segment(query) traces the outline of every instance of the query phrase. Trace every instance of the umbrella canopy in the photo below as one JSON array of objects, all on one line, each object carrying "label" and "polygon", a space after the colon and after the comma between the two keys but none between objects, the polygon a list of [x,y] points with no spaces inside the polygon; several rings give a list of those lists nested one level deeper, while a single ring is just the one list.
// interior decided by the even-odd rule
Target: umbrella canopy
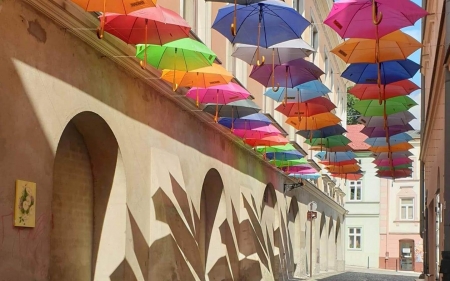
[{"label": "umbrella canopy", "polygon": [[259,139],[251,139],[249,138],[244,140],[244,142],[253,147],[258,146],[266,146],[283,145],[288,143],[290,141],[284,137],[280,135],[275,135],[277,136],[270,136]]},{"label": "umbrella canopy", "polygon": [[134,11],[126,15],[114,13],[106,13],[105,31],[115,36],[129,44],[150,44],[161,45],[183,38],[189,37],[191,28],[187,22],[179,15],[175,12],[157,5],[154,7],[146,8]]},{"label": "umbrella canopy", "polygon": [[360,132],[366,135],[370,138],[381,137],[387,137],[385,136],[391,137],[398,134],[403,133],[414,130],[414,128],[409,124],[405,125],[400,125],[388,126],[387,129],[387,133],[384,127],[364,127]]},{"label": "umbrella canopy", "polygon": [[[333,29],[343,38],[370,38],[375,39],[405,27],[414,25],[415,22],[429,13],[416,4],[409,0],[379,0],[375,1],[369,0],[346,0],[334,3],[328,16],[323,22]],[[376,18],[372,17],[374,13],[373,8],[375,11]],[[381,20],[378,11],[382,16]]]},{"label": "umbrella canopy", "polygon": [[178,70],[164,69],[160,78],[171,83],[175,82],[178,86],[185,87],[195,87],[206,88],[219,85],[227,84],[233,79],[233,75],[229,72],[222,66],[218,64],[214,63],[210,66],[208,66],[189,71],[182,71]]},{"label": "umbrella canopy", "polygon": [[377,166],[375,167],[379,170],[376,172],[383,171],[389,171],[396,170],[407,169],[411,169],[412,167],[412,165],[410,164],[402,164],[404,165],[389,166],[391,165],[383,166]]},{"label": "umbrella canopy", "polygon": [[288,117],[293,117],[298,116],[307,117],[315,115],[322,113],[329,112],[337,107],[328,99],[322,97],[318,97],[304,102],[292,102],[285,104],[281,104],[275,109],[279,112]]},{"label": "umbrella canopy", "polygon": [[[297,38],[295,39],[282,42],[267,48],[259,48],[260,55],[271,58],[272,64],[281,64],[286,63],[292,60],[303,58],[307,57],[315,51],[313,47],[312,47],[301,38]],[[245,44],[236,44],[235,50],[232,55],[232,56],[240,59],[251,65],[257,65],[257,61],[259,58],[258,56],[257,58],[258,46]]]},{"label": "umbrella canopy", "polygon": [[[395,82],[390,84],[384,85],[382,90],[385,98],[387,99],[398,96],[402,96],[407,95],[421,88],[410,80],[406,79],[408,80],[403,80]],[[378,85],[372,84],[357,84],[348,91],[348,92],[356,97],[361,100],[378,99],[380,91]]]},{"label": "umbrella canopy", "polygon": [[317,151],[332,152],[344,152],[351,151],[352,149],[349,145],[346,145],[342,146],[336,146],[328,148],[324,148],[320,146],[311,146],[309,149],[313,151]]},{"label": "umbrella canopy", "polygon": [[349,144],[352,141],[346,137],[342,135],[335,135],[328,137],[324,138],[320,138],[306,139],[304,143],[314,146],[322,146],[326,148],[328,148],[336,146],[341,146]]},{"label": "umbrella canopy", "polygon": [[260,109],[253,101],[246,99],[245,100],[241,100],[229,103],[225,105],[211,104],[206,104],[203,111],[207,112],[211,114],[217,114],[217,116],[223,117],[240,118],[251,114],[258,113]]},{"label": "umbrella canopy", "polygon": [[340,166],[356,164],[359,162],[355,159],[349,159],[351,160],[347,160],[338,162],[325,161],[321,161],[320,164],[326,165],[329,166]]},{"label": "umbrella canopy", "polygon": [[356,172],[360,170],[361,167],[358,165],[355,164],[351,165],[333,166],[327,166],[326,169],[331,173],[335,173],[339,174],[344,173]]},{"label": "umbrella canopy", "polygon": [[336,162],[346,161],[355,159],[357,157],[356,156],[353,152],[349,151],[347,152],[331,152],[333,153],[327,152],[320,152],[315,155],[315,157],[316,157],[323,161]]},{"label": "umbrella canopy", "polygon": [[186,97],[196,100],[201,103],[206,103],[227,104],[235,101],[247,99],[251,95],[248,91],[239,85],[235,83],[228,83],[228,84],[213,86],[207,88],[203,88],[193,87],[187,92]]},{"label": "umbrella canopy", "polygon": [[389,146],[373,146],[369,148],[369,150],[375,153],[388,152],[395,152],[406,151],[410,149],[414,148],[410,143],[406,142],[405,143],[401,143]]},{"label": "umbrella canopy", "polygon": [[410,169],[401,169],[392,171],[391,170],[387,171],[378,171],[377,173],[377,177],[386,178],[402,178],[411,177],[412,173],[412,170]]},{"label": "umbrella canopy", "polygon": [[289,171],[290,172],[294,173],[295,172],[307,171],[311,169],[313,169],[310,164],[300,164],[298,165],[286,167],[284,167],[281,169],[285,172]]},{"label": "umbrella canopy", "polygon": [[315,130],[334,125],[335,125],[342,121],[338,117],[328,111],[327,113],[323,113],[319,114],[309,117],[289,117],[286,121],[286,123],[292,126],[298,130]]},{"label": "umbrella canopy", "polygon": [[[372,63],[396,60],[405,60],[410,55],[422,47],[423,45],[411,36],[399,30],[381,37],[378,42],[376,39],[370,39],[352,38],[338,45],[330,51],[347,63]],[[378,56],[378,61],[377,58],[377,43],[379,47]]]},{"label": "umbrella canopy", "polygon": [[357,173],[342,173],[340,174],[331,174],[332,177],[338,178],[342,178],[348,180],[358,180],[362,178],[363,176],[363,174]]},{"label": "umbrella canopy", "polygon": [[73,0],[74,3],[78,5],[86,11],[101,11],[104,13],[109,12],[111,13],[128,14],[134,11],[149,7],[155,7],[157,0],[144,0],[136,2],[135,0]]},{"label": "umbrella canopy", "polygon": [[303,158],[299,159],[291,160],[271,160],[270,163],[271,163],[278,167],[283,167],[294,166],[302,164],[308,164],[308,163],[307,159]]},{"label": "umbrella canopy", "polygon": [[295,160],[300,159],[304,157],[304,155],[297,151],[287,151],[283,152],[270,152],[265,154],[268,159],[281,160]]},{"label": "umbrella canopy", "polygon": [[[409,134],[405,133],[401,133],[392,136],[389,138],[389,142],[391,145],[394,144],[411,141],[413,139]],[[376,137],[372,138],[367,138],[364,142],[371,146],[385,146],[387,145],[386,138],[384,137]]]},{"label": "umbrella canopy", "polygon": [[262,66],[254,66],[249,76],[264,86],[274,86],[274,84],[281,85],[287,88],[291,88],[304,83],[318,79],[324,73],[322,70],[312,63],[303,59],[297,59],[284,64],[276,65],[266,64]]},{"label": "umbrella canopy", "polygon": [[185,71],[189,71],[207,66],[211,66],[217,55],[207,47],[207,46],[200,42],[189,38],[184,38],[161,45],[152,45],[138,44],[137,46],[136,57],[142,60],[144,60],[145,55],[147,58],[146,62],[158,69],[168,69]]},{"label": "umbrella canopy", "polygon": [[317,174],[317,170],[316,170],[312,168],[302,170],[298,170],[294,168],[298,166],[288,166],[283,168],[283,170],[287,173],[300,175]]},{"label": "umbrella canopy", "polygon": [[375,157],[375,160],[394,159],[399,158],[406,158],[414,155],[409,151],[401,151],[397,152],[390,152],[392,153],[385,152],[377,153],[373,153],[372,156]]},{"label": "umbrella canopy", "polygon": [[292,173],[288,175],[291,177],[293,177],[305,179],[309,179],[316,180],[321,177],[321,174],[316,173],[306,174],[296,173]]},{"label": "umbrella canopy", "polygon": [[[414,115],[411,112],[407,111],[402,111],[404,112],[395,113],[388,116],[387,117],[387,126],[402,125],[406,125],[413,120],[416,119]],[[358,118],[358,123],[363,124],[367,127],[380,127],[384,126],[385,122],[383,116],[362,116]]]},{"label": "umbrella canopy", "polygon": [[234,129],[233,132],[236,136],[243,138],[251,138],[258,139],[270,136],[279,135],[282,133],[274,126],[270,124],[265,126],[259,127],[252,129]]},{"label": "umbrella canopy", "polygon": [[407,157],[400,157],[402,158],[386,159],[377,159],[372,162],[378,166],[390,166],[391,164],[395,166],[409,164],[413,163],[413,160]]},{"label": "umbrella canopy", "polygon": [[[229,5],[219,9],[212,27],[227,38],[232,43],[242,43],[266,47],[274,45],[278,43],[293,39],[300,38],[303,32],[310,24],[307,20],[300,15],[297,11],[284,2],[275,0],[268,0],[245,6],[240,4],[236,8],[236,19],[234,18],[235,14],[235,6]],[[235,24],[235,32],[230,31],[231,24]]]},{"label": "umbrella canopy", "polygon": [[211,2],[229,3],[235,3],[241,5],[248,5],[260,2],[263,0],[206,0],[204,1]]},{"label": "umbrella canopy", "polygon": [[224,117],[219,119],[218,123],[229,128],[234,129],[254,130],[255,129],[266,126],[272,123],[272,121],[263,114],[261,113],[256,113],[238,118],[232,118]]},{"label": "umbrella canopy", "polygon": [[418,104],[408,96],[398,96],[385,100],[386,105],[380,104],[378,100],[362,100],[355,102],[353,108],[365,116],[382,116],[385,114],[389,115],[400,112],[407,111]]},{"label": "umbrella canopy", "polygon": [[[380,74],[381,82],[383,85],[392,83],[403,80],[412,78],[417,72],[421,66],[415,62],[408,59],[406,60],[401,60],[389,61],[380,63],[381,70]],[[378,67],[377,63],[354,63],[349,65],[346,70],[342,73],[341,77],[345,78],[355,83],[360,84],[377,84],[378,78]]]},{"label": "umbrella canopy", "polygon": [[[264,95],[269,97],[273,99],[278,102],[282,102],[285,99],[290,102],[305,102],[312,99],[326,95],[326,93],[320,91],[305,89],[301,89],[297,86],[293,88],[289,88],[281,87],[276,91],[271,88],[266,91]],[[304,84],[310,83],[316,81],[311,81]]]},{"label": "umbrella canopy", "polygon": [[275,145],[268,147],[258,147],[256,150],[261,153],[277,152],[296,151],[295,147],[292,144],[288,143],[289,144],[281,145]]},{"label": "umbrella canopy", "polygon": [[320,129],[314,130],[301,130],[296,133],[298,134],[306,139],[317,138],[325,138],[330,136],[339,135],[340,135],[347,132],[341,125],[331,125],[333,126],[328,126]]}]

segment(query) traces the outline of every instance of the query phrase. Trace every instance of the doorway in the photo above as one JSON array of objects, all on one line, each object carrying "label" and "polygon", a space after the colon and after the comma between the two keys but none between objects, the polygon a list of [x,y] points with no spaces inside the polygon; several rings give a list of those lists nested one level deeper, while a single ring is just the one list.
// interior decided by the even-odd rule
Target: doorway
[{"label": "doorway", "polygon": [[400,240],[399,243],[399,248],[400,266],[400,270],[405,271],[413,271],[414,269],[414,253],[415,255],[414,248],[414,240],[407,239],[404,240]]}]

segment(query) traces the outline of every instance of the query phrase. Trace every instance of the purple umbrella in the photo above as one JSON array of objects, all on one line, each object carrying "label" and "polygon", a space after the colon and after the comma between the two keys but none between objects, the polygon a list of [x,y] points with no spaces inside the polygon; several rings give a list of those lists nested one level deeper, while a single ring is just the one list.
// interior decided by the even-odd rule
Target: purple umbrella
[{"label": "purple umbrella", "polygon": [[[314,169],[309,165],[311,164],[299,164],[301,165],[297,165],[288,167],[282,167],[283,171],[293,173],[308,171],[312,169]],[[314,174],[316,171],[317,170],[314,170]]]},{"label": "purple umbrella", "polygon": [[384,152],[378,153],[374,153],[371,155],[377,159],[374,160],[383,160],[387,159],[388,160],[392,158],[392,159],[399,158],[406,158],[413,155],[410,151],[401,151],[397,152],[390,152],[392,153]]},{"label": "purple umbrella", "polygon": [[323,22],[333,29],[343,38],[365,38],[376,39],[404,27],[411,26],[418,20],[429,13],[416,4],[409,0],[343,0],[345,1],[335,2],[328,16]]},{"label": "purple umbrella", "polygon": [[[370,138],[381,137],[386,137],[386,132],[384,127],[366,127],[361,130],[361,134],[362,133],[366,135]],[[391,126],[387,127],[388,131],[388,135],[389,137],[402,133],[413,130],[415,129],[409,124],[405,125],[399,125]]]},{"label": "purple umbrella", "polygon": [[[413,114],[408,111],[402,111],[404,112],[400,112],[392,114],[388,116],[387,117],[387,122],[388,126],[399,125],[406,125],[410,122],[416,118]],[[358,118],[358,122],[368,127],[383,127],[385,123],[384,118],[383,116],[362,116]]]},{"label": "purple umbrella", "polygon": [[[386,159],[377,159],[372,162],[378,166],[391,166],[391,164],[394,166],[409,164],[413,162],[410,158],[406,157],[402,157],[400,158]],[[392,160],[392,164],[391,162]]]},{"label": "purple umbrella", "polygon": [[261,66],[254,66],[249,76],[266,87],[275,87],[276,83],[278,88],[273,91],[277,91],[280,84],[288,88],[292,88],[296,86],[311,81],[316,80],[324,73],[322,70],[312,63],[303,59],[296,59],[284,64],[279,65],[269,64],[265,64]]}]

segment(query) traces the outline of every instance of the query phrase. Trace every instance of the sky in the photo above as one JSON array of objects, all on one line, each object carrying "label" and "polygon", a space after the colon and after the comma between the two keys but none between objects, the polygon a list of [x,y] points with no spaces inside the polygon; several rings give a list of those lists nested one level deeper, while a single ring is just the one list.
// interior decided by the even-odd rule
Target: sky
[{"label": "sky", "polygon": [[[410,111],[416,118],[418,118],[409,123],[417,130],[420,130],[420,126],[421,98],[421,90],[414,91],[410,96],[418,105],[410,109]],[[401,30],[408,34],[420,42],[422,42],[421,35],[421,26],[422,20],[418,20],[414,26],[408,27]],[[420,65],[420,60],[421,50],[418,50],[409,57],[410,60],[414,61]],[[412,78],[412,81],[421,87],[421,76],[420,71]],[[420,6],[422,6],[422,0],[411,0],[415,3]]]}]

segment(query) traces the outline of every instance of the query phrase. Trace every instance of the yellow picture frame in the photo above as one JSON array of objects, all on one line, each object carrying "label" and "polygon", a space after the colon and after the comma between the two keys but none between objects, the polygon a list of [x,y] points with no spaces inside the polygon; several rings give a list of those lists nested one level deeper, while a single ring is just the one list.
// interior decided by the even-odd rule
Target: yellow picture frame
[{"label": "yellow picture frame", "polygon": [[35,227],[36,201],[36,183],[20,180],[16,180],[16,194],[15,203],[14,222],[14,226],[23,227]]}]

